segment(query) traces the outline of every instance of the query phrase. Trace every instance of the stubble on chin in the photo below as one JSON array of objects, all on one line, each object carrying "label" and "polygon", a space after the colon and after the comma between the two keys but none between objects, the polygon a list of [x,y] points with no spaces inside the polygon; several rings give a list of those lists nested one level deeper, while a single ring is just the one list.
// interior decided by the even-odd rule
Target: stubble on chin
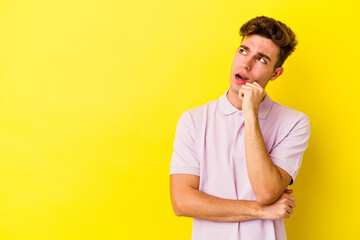
[{"label": "stubble on chin", "polygon": [[235,86],[230,86],[230,91],[235,94],[238,95],[239,93],[240,88],[241,90],[242,85],[237,85]]},{"label": "stubble on chin", "polygon": [[230,101],[231,102],[232,102],[231,99],[233,100],[237,100],[238,99],[240,86],[236,88],[235,89],[232,85],[232,88],[231,86],[228,92],[227,97]]}]

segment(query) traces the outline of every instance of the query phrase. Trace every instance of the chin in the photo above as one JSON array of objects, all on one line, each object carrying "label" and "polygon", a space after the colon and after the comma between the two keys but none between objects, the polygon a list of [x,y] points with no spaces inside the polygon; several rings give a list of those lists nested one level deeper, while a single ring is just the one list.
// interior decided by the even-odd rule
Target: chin
[{"label": "chin", "polygon": [[239,93],[239,91],[241,87],[239,84],[239,86],[235,86],[231,85],[229,89],[229,93],[230,91],[236,94],[237,96]]}]

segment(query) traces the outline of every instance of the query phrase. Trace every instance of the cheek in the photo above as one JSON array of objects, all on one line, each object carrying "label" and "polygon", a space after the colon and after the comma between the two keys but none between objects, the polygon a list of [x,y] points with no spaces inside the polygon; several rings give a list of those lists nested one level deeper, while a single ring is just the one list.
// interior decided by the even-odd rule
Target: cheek
[{"label": "cheek", "polygon": [[253,74],[254,80],[255,78],[258,83],[263,83],[268,81],[272,76],[272,72],[270,72],[266,70],[262,69],[258,69],[258,71],[254,71],[254,76]]},{"label": "cheek", "polygon": [[235,66],[239,65],[241,62],[242,61],[241,56],[235,56],[233,60],[233,61],[232,65]]},{"label": "cheek", "polygon": [[238,62],[239,61],[235,58],[234,57],[231,67],[232,66],[233,69],[236,65],[237,67]]},{"label": "cheek", "polygon": [[272,77],[273,73],[273,71],[271,71],[268,67],[262,66],[261,65],[258,69],[258,72],[260,76],[261,74],[264,78],[268,78],[267,79]]}]

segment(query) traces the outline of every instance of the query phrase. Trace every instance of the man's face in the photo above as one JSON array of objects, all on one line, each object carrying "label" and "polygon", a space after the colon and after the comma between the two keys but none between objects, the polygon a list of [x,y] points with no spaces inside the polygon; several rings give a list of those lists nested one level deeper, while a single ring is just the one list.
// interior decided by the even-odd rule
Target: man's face
[{"label": "man's face", "polygon": [[240,46],[237,50],[231,67],[230,86],[230,90],[237,95],[239,90],[246,82],[256,82],[265,88],[268,82],[277,78],[283,72],[283,68],[279,67],[274,70],[274,67],[278,59],[280,49],[272,40],[256,35],[245,36]]}]

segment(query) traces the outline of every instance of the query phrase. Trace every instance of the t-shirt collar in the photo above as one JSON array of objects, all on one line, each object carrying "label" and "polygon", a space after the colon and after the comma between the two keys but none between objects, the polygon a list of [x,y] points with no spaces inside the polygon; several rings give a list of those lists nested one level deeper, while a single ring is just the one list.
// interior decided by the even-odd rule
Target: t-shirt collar
[{"label": "t-shirt collar", "polygon": [[[229,101],[227,97],[228,90],[227,90],[224,95],[221,96],[219,100],[220,108],[225,115],[231,115],[235,113],[235,112],[239,112],[242,111],[238,109],[232,105]],[[266,119],[271,109],[274,102],[272,100],[266,92],[264,100],[260,103],[258,115],[259,119]]]}]

